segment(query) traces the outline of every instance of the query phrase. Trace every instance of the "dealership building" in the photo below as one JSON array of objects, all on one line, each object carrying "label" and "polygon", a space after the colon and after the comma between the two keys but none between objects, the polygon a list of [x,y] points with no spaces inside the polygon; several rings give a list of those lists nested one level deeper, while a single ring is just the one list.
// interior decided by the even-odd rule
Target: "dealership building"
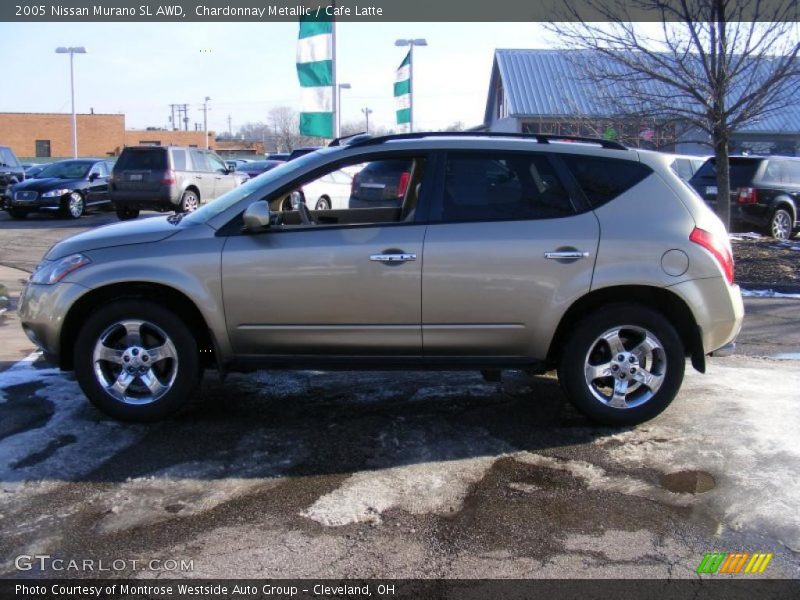
[{"label": "dealership building", "polygon": [[[579,64],[589,50],[565,50],[499,49],[495,52],[482,130],[491,131],[601,137],[618,140],[633,146],[680,153],[706,155],[712,153],[711,146],[703,143],[707,138],[705,134],[674,121],[615,115],[603,99],[616,93],[612,82],[607,83],[599,90],[597,84],[581,81]],[[800,155],[800,95],[796,95],[796,104],[775,111],[761,119],[735,131],[731,140],[731,153]],[[793,89],[800,89],[799,79]],[[649,82],[651,86],[658,87],[657,82]]]}]

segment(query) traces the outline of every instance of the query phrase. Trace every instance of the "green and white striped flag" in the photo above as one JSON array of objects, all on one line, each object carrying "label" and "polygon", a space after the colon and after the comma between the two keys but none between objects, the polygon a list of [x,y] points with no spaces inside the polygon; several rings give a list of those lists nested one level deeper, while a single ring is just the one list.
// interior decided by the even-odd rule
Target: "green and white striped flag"
[{"label": "green and white striped flag", "polygon": [[411,62],[411,50],[409,52],[397,70],[394,85],[394,94],[396,106],[396,118],[398,132],[403,133],[411,131],[411,82],[410,78]]},{"label": "green and white striped flag", "polygon": [[333,59],[333,22],[330,18],[326,20],[307,20],[301,17],[296,56],[296,65],[301,91],[300,134],[310,136],[332,138],[334,130],[333,97],[334,92]]}]

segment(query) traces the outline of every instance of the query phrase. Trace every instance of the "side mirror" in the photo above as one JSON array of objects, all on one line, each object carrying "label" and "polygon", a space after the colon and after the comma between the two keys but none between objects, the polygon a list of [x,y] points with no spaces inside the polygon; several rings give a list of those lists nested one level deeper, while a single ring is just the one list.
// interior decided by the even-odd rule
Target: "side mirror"
[{"label": "side mirror", "polygon": [[271,214],[268,202],[262,200],[255,202],[248,206],[243,215],[244,229],[249,232],[256,232],[270,227]]},{"label": "side mirror", "polygon": [[91,182],[92,182],[99,178],[99,173],[95,172],[93,172],[89,174],[88,180]]}]

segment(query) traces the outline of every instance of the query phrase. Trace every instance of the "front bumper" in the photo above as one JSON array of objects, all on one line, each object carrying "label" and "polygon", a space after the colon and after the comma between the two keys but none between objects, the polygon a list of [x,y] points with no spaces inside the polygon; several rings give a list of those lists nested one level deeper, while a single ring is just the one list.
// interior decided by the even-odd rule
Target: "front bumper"
[{"label": "front bumper", "polygon": [[30,340],[47,354],[57,358],[61,349],[61,335],[65,318],[69,310],[74,304],[88,289],[78,284],[61,282],[53,285],[33,284],[29,282],[23,288],[17,308],[17,313],[24,331]]}]

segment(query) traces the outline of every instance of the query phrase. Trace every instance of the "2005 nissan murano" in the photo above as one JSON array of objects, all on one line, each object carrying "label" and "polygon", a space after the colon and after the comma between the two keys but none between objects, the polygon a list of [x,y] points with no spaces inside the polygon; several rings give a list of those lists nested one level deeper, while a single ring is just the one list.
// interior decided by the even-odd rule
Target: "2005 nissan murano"
[{"label": "2005 nissan murano", "polygon": [[[165,417],[187,401],[207,367],[226,371],[259,368],[341,368],[476,369],[494,377],[501,369],[556,370],[566,397],[591,420],[614,425],[641,423],[664,410],[680,390],[687,356],[701,372],[708,354],[729,352],[743,320],[743,303],[734,279],[731,249],[724,226],[692,189],[671,171],[668,157],[602,140],[495,134],[416,134],[381,137],[356,136],[275,168],[192,213],[140,219],[87,231],[54,245],[28,281],[18,309],[26,334],[65,370],[73,369],[86,396],[100,409],[121,420],[146,421]],[[353,186],[377,199],[373,207],[311,211],[304,205],[302,186],[336,171],[353,174]],[[364,166],[391,177],[358,180]],[[404,166],[402,171],[373,165],[382,161]]]}]

